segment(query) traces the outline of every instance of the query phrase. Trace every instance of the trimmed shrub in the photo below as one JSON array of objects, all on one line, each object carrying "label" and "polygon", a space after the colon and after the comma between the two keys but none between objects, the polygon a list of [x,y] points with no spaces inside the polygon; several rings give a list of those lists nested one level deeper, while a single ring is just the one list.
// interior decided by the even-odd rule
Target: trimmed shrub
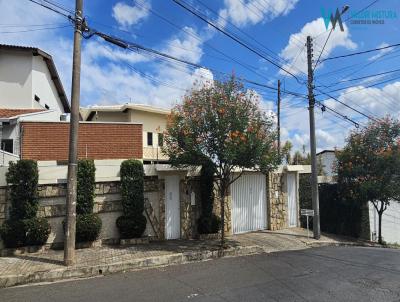
[{"label": "trimmed shrub", "polygon": [[15,163],[11,161],[6,177],[9,188],[9,194],[11,206],[10,213],[10,219],[6,221],[0,229],[0,234],[7,248],[14,248],[29,245],[42,245],[46,243],[50,233],[50,226],[48,222],[45,218],[36,218],[38,207],[37,189],[38,183],[38,171],[37,162],[30,160],[20,160]]},{"label": "trimmed shrub", "polygon": [[95,194],[95,174],[96,168],[93,160],[84,159],[78,161],[77,182],[77,206],[76,210],[78,215],[83,214],[89,214],[93,213],[94,200]]},{"label": "trimmed shrub", "polygon": [[[352,200],[347,200],[340,195],[337,184],[319,184],[319,198],[321,231],[335,234],[367,239],[369,238],[369,215],[367,206]],[[301,209],[312,209],[311,188],[311,174],[301,174],[299,186],[300,206]],[[301,226],[306,228],[306,216],[301,216]],[[310,217],[309,227],[312,229],[312,217]]]},{"label": "trimmed shrub", "polygon": [[200,177],[200,183],[201,215],[197,222],[197,228],[199,234],[205,234],[218,233],[221,225],[221,218],[213,214],[214,196],[214,169],[212,164],[207,164],[207,163],[202,166]]},{"label": "trimmed shrub", "polygon": [[24,219],[25,235],[26,233],[25,244],[27,245],[38,246],[43,245],[46,243],[51,231],[50,225],[46,218],[35,218],[37,217],[25,220]]},{"label": "trimmed shrub", "polygon": [[144,171],[142,162],[135,160],[126,160],[121,163],[120,175],[121,177],[121,192],[123,212],[125,214],[117,219],[116,224],[122,237],[125,238],[137,238],[142,236],[146,228],[147,223],[146,218],[143,214],[144,208]]},{"label": "trimmed shrub", "polygon": [[16,248],[24,246],[38,246],[43,245],[46,243],[51,231],[50,226],[48,222],[45,218],[35,218],[31,218],[23,220],[7,220],[0,228],[0,234],[7,248]]},{"label": "trimmed shrub", "polygon": [[8,171],[6,175],[6,179],[9,186],[9,199],[11,204],[10,217],[11,220],[17,220],[33,218],[35,217],[38,209],[37,188],[38,180],[38,170],[36,161],[30,160],[20,160],[16,162],[11,162]]},{"label": "trimmed shrub", "polygon": [[144,215],[140,214],[141,215],[129,216],[121,216],[117,219],[116,224],[119,230],[120,234],[122,238],[138,238],[142,236],[146,228],[147,221]]},{"label": "trimmed shrub", "polygon": [[199,234],[211,234],[218,233],[221,227],[221,220],[219,216],[213,214],[211,217],[203,216],[201,216],[198,220],[198,230]]},{"label": "trimmed shrub", "polygon": [[143,213],[144,209],[144,174],[143,165],[140,161],[136,160],[126,160],[121,163],[120,175],[121,177],[121,191],[123,211],[126,216],[133,216],[138,213]]},{"label": "trimmed shrub", "polygon": [[26,237],[25,226],[23,221],[21,220],[6,220],[0,227],[0,235],[3,241],[6,248],[17,248],[25,245]]},{"label": "trimmed shrub", "polygon": [[76,226],[76,242],[91,242],[97,240],[100,234],[102,226],[102,221],[97,214],[82,214],[81,215],[77,215]]}]

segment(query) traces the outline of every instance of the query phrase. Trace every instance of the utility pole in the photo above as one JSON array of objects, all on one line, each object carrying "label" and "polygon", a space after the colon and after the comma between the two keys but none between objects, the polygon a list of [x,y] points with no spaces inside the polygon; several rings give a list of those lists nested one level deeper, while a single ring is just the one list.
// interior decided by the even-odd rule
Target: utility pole
[{"label": "utility pole", "polygon": [[74,42],[73,56],[72,79],[71,104],[70,129],[69,144],[69,153],[67,194],[66,203],[66,222],[64,248],[64,263],[67,267],[75,264],[76,211],[77,189],[77,162],[79,118],[80,94],[81,53],[81,45],[83,22],[83,0],[76,0]]},{"label": "utility pole", "polygon": [[277,93],[278,91],[277,100],[277,123],[278,147],[278,152],[279,156],[281,152],[281,146],[280,129],[280,114],[281,96],[281,89],[280,91],[281,83],[279,79],[278,81],[278,88]]},{"label": "utility pole", "polygon": [[311,180],[312,194],[312,203],[314,212],[313,225],[313,231],[315,239],[320,239],[320,225],[319,206],[318,183],[316,152],[315,124],[314,109],[315,103],[314,92],[313,94],[314,85],[312,61],[313,52],[312,45],[312,38],[309,36],[307,36],[307,53],[308,75],[308,88],[309,110],[310,136],[311,162],[312,176]]}]

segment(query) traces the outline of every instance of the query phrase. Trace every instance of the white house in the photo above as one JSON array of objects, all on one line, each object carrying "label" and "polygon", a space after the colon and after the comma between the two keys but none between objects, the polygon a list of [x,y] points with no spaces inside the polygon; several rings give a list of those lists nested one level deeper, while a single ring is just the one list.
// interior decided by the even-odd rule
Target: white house
[{"label": "white house", "polygon": [[66,114],[70,112],[70,106],[65,92],[53,60],[51,56],[38,48],[9,45],[0,44],[0,132],[2,157],[6,158],[11,156],[20,154],[20,145],[19,141],[23,131],[20,131],[19,123],[22,121],[58,121],[66,119]]}]

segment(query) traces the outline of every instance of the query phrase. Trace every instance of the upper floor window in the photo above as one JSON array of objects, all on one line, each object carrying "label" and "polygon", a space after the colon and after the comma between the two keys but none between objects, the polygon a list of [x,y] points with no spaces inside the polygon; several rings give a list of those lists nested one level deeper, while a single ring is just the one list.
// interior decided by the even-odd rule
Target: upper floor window
[{"label": "upper floor window", "polygon": [[153,146],[153,133],[151,132],[147,132],[147,145],[149,146]]},{"label": "upper floor window", "polygon": [[158,146],[162,147],[163,145],[164,137],[163,133],[158,133]]}]

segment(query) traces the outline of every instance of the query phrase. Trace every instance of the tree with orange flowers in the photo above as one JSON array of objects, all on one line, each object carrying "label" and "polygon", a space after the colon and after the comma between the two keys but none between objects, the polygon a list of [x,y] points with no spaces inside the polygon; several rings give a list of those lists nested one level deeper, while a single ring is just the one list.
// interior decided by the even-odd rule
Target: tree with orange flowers
[{"label": "tree with orange flowers", "polygon": [[[271,171],[281,162],[276,143],[277,135],[271,117],[260,109],[258,95],[253,91],[244,89],[243,85],[232,76],[227,82],[214,81],[199,88],[195,88],[185,96],[182,103],[174,107],[170,115],[165,135],[165,142],[163,151],[169,158],[172,165],[177,167],[202,165],[209,162],[214,166],[215,174],[215,182],[218,189],[221,212],[221,246],[224,246],[225,200],[228,193],[229,186],[241,176],[245,169],[255,169],[264,173]],[[285,156],[285,151],[280,153]]]},{"label": "tree with orange flowers", "polygon": [[383,244],[382,231],[382,215],[391,202],[400,202],[400,121],[388,117],[375,122],[370,122],[366,128],[355,131],[350,134],[347,140],[347,144],[342,151],[337,152],[338,163],[337,167],[339,187],[343,195],[351,199],[366,203],[371,202],[378,213],[379,221],[379,230],[378,239],[380,244]]}]

